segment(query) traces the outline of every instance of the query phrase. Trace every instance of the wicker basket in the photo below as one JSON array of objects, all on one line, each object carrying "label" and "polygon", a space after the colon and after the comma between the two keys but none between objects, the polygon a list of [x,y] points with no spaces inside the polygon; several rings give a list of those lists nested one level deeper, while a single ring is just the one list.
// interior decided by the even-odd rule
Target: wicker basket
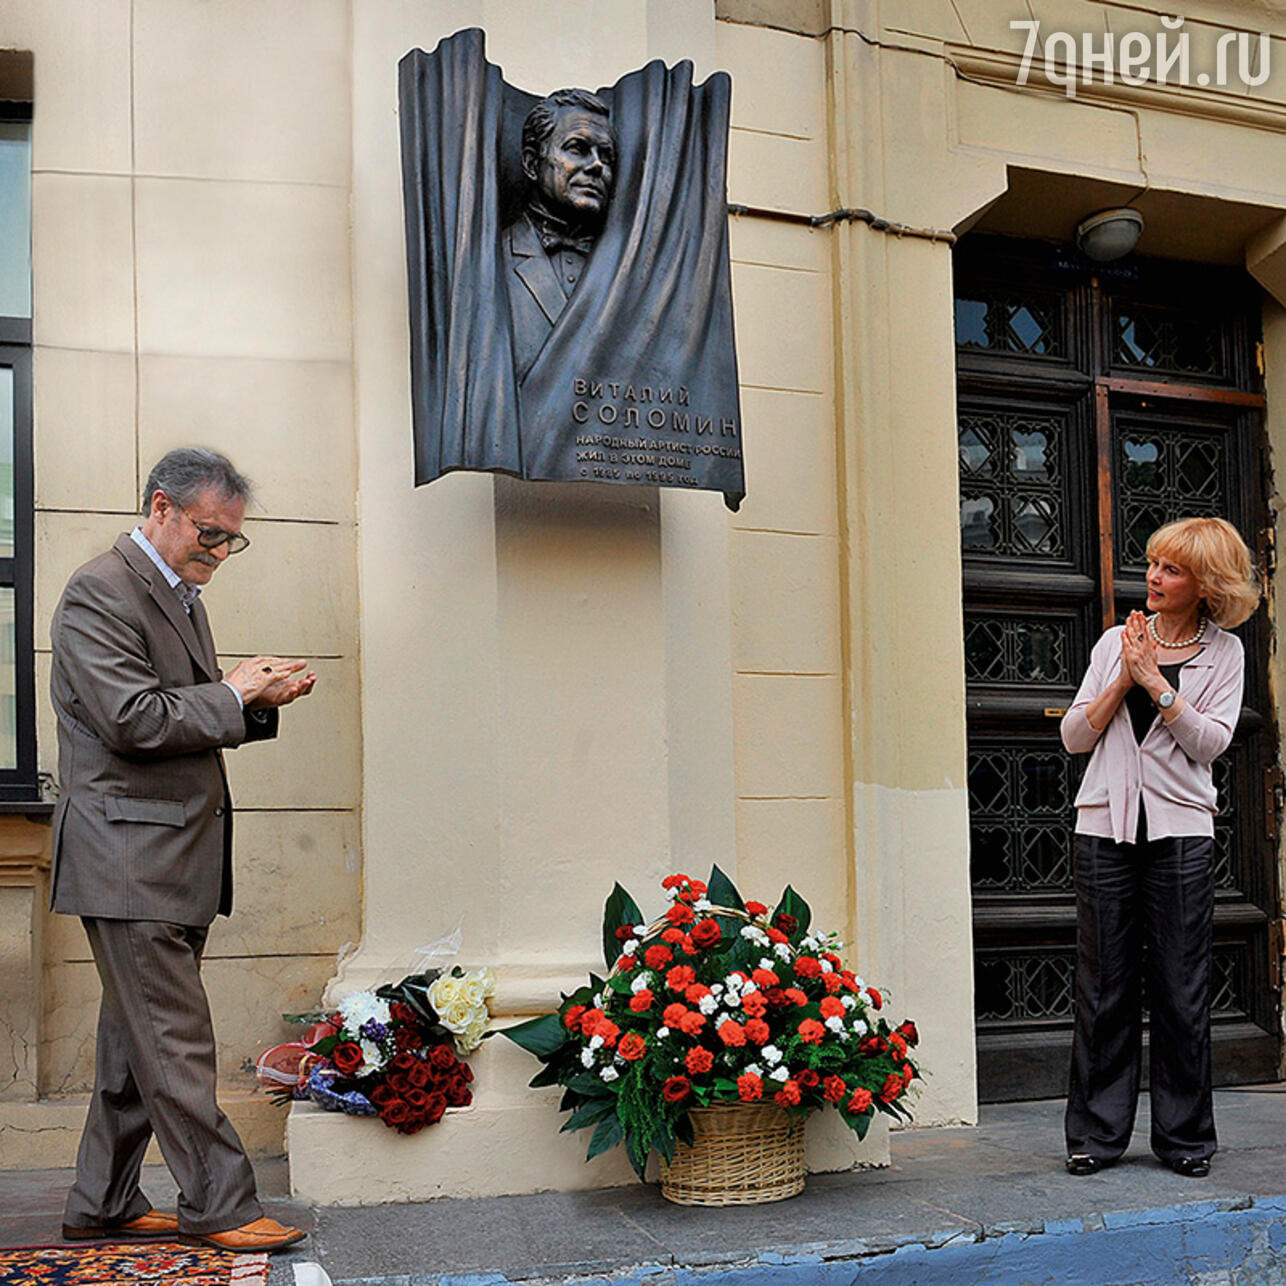
[{"label": "wicker basket", "polygon": [[777,1201],[797,1195],[804,1188],[804,1121],[772,1103],[736,1103],[693,1108],[689,1113],[695,1137],[692,1147],[679,1142],[672,1163],[661,1163],[661,1188],[664,1198],[677,1204],[711,1206],[751,1205]]}]

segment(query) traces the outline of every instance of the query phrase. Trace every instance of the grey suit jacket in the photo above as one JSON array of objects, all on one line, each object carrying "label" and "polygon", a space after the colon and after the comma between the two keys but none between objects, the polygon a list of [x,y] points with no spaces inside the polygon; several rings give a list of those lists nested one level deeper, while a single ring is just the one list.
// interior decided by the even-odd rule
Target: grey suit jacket
[{"label": "grey suit jacket", "polygon": [[202,925],[231,910],[231,807],[220,749],[276,735],[277,711],[241,711],[235,694],[222,682],[205,610],[198,600],[188,615],[156,566],[128,535],[121,535],[111,549],[78,569],[69,581],[53,617],[51,695],[58,725],[60,798],[54,816],[53,908],[76,915]]},{"label": "grey suit jacket", "polygon": [[567,304],[567,298],[554,267],[529,219],[524,215],[505,230],[502,240],[507,264],[509,268],[508,287],[515,370],[520,382],[538,355],[557,319]]}]

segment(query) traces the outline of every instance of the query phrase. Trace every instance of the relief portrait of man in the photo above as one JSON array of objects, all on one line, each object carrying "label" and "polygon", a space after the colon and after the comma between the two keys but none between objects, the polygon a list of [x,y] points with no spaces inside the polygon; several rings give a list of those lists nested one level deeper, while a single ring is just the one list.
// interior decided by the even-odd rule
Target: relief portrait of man
[{"label": "relief portrait of man", "polygon": [[529,187],[523,214],[505,229],[504,246],[509,266],[524,288],[509,283],[509,301],[516,370],[520,381],[531,366],[585,270],[586,261],[601,230],[612,193],[615,170],[616,144],[608,107],[595,95],[580,89],[562,89],[539,101],[524,121],[521,152],[522,170]]},{"label": "relief portrait of man", "polygon": [[540,98],[509,85],[485,57],[483,32],[470,29],[445,39],[430,53],[413,49],[399,64],[399,101],[410,316],[412,406],[417,486],[456,469],[501,471],[526,479],[688,487],[720,491],[734,510],[744,495],[741,425],[732,320],[726,186],[730,82],[722,72],[694,85],[691,63],[652,63],[601,89],[563,88]]}]

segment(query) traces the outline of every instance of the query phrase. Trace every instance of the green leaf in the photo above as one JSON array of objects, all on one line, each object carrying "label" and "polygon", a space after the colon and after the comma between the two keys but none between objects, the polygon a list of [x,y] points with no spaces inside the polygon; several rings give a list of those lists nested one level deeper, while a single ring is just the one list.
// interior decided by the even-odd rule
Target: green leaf
[{"label": "green leaf", "polygon": [[317,1042],[310,1047],[313,1053],[323,1057],[329,1056],[340,1041],[338,1035],[330,1035]]},{"label": "green leaf", "polygon": [[616,1099],[614,1095],[609,1094],[602,1097],[593,1099],[581,1104],[562,1126],[560,1132],[570,1132],[597,1123],[607,1116],[616,1114]]},{"label": "green leaf", "polygon": [[863,1140],[866,1136],[873,1116],[867,1112],[859,1115],[853,1115],[846,1112],[841,1112],[841,1116],[845,1122],[856,1134],[859,1140]]},{"label": "green leaf", "polygon": [[529,1083],[530,1088],[540,1088],[560,1084],[560,1068],[555,1064],[545,1064],[541,1069],[532,1079]]},{"label": "green leaf", "polygon": [[617,881],[605,904],[602,935],[604,957],[608,970],[612,968],[621,953],[622,944],[616,937],[616,930],[624,925],[637,926],[643,922],[642,913],[631,896]]},{"label": "green leaf", "polygon": [[694,1129],[689,1115],[685,1113],[676,1119],[674,1126],[674,1131],[678,1140],[690,1146],[695,1145],[695,1138]]},{"label": "green leaf", "polygon": [[713,905],[742,911],[746,910],[744,902],[735,885],[716,863],[712,868],[708,884],[707,898]]},{"label": "green leaf", "polygon": [[788,885],[773,913],[773,920],[778,915],[783,913],[794,917],[798,923],[798,932],[801,936],[806,933],[811,923],[811,909],[808,904],[792,887]]},{"label": "green leaf", "polygon": [[651,1148],[656,1150],[667,1162],[672,1161],[676,1145],[676,1130],[669,1120],[663,1117],[654,1122],[650,1142]]},{"label": "green leaf", "polygon": [[502,1034],[524,1049],[538,1057],[546,1058],[553,1054],[564,1044],[568,1034],[557,1012],[537,1017],[516,1025],[502,1029]]},{"label": "green leaf", "polygon": [[614,1113],[600,1121],[592,1136],[587,1153],[587,1161],[618,1145],[624,1139],[624,1130],[618,1117]]}]

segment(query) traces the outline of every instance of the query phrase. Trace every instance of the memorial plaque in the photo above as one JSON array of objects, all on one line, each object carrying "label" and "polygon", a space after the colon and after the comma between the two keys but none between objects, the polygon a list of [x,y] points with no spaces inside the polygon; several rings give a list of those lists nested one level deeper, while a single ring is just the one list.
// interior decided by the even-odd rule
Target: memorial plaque
[{"label": "memorial plaque", "polygon": [[527,479],[718,489],[734,511],[745,494],[742,437],[731,305],[726,190],[730,79],[722,72],[694,86],[691,63],[652,63],[598,90],[564,89],[542,98],[510,86],[485,56],[483,32],[471,28],[443,40],[432,53],[413,49],[398,65],[410,313],[416,485],[456,469],[503,471]]}]

